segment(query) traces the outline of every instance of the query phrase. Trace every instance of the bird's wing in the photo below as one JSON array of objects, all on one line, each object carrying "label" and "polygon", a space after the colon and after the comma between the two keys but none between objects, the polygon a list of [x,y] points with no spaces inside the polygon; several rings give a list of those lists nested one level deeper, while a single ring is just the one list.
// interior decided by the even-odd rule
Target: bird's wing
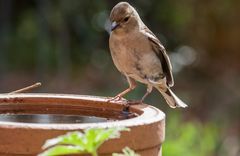
[{"label": "bird's wing", "polygon": [[172,73],[172,68],[169,57],[168,56],[164,47],[155,35],[145,26],[143,29],[143,34],[147,36],[149,40],[151,45],[152,45],[153,50],[158,57],[160,59],[164,74],[166,75],[167,83],[169,87],[172,87],[174,85],[174,81]]}]

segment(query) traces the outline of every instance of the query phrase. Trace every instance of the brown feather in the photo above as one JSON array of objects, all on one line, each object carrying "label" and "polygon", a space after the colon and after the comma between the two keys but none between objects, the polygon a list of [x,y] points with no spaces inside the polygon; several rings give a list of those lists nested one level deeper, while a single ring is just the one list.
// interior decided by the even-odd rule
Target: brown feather
[{"label": "brown feather", "polygon": [[153,33],[145,26],[143,29],[148,37],[149,41],[150,41],[153,48],[153,50],[156,54],[160,60],[163,70],[164,73],[166,77],[168,86],[171,87],[174,85],[174,81],[172,73],[172,68],[169,57],[168,56],[165,49],[161,43]]}]

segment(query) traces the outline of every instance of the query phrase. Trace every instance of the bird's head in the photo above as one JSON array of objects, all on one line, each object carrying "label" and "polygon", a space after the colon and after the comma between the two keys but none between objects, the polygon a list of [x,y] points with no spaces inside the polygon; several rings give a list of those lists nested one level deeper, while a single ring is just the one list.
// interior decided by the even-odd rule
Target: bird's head
[{"label": "bird's head", "polygon": [[141,20],[137,12],[129,3],[125,2],[121,2],[119,3],[113,7],[113,8],[110,15],[111,27],[111,31],[113,32],[124,33],[128,33],[128,32],[137,28],[139,28],[139,23]]}]

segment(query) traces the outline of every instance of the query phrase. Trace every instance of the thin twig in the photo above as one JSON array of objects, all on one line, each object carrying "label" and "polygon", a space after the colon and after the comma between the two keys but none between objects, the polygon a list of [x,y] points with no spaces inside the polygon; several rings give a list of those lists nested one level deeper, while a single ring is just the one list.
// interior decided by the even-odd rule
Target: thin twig
[{"label": "thin twig", "polygon": [[42,83],[38,82],[30,86],[25,87],[21,89],[13,91],[7,94],[9,94],[22,93],[33,89],[38,87],[42,85],[40,84]]}]

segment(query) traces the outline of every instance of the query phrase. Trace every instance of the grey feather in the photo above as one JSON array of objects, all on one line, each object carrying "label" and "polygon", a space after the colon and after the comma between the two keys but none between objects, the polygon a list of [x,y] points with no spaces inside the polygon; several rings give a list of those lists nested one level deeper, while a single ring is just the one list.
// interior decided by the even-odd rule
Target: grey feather
[{"label": "grey feather", "polygon": [[168,88],[165,90],[161,89],[163,88],[157,87],[156,87],[161,94],[162,94],[168,105],[172,108],[180,107],[184,108],[188,107],[187,104],[186,104],[173,93],[170,88]]},{"label": "grey feather", "polygon": [[162,65],[163,71],[167,79],[167,83],[169,87],[172,87],[174,85],[174,81],[172,73],[172,68],[169,57],[168,56],[164,47],[154,34],[145,26],[143,30],[143,31],[148,38],[152,46],[153,50],[160,60]]}]

